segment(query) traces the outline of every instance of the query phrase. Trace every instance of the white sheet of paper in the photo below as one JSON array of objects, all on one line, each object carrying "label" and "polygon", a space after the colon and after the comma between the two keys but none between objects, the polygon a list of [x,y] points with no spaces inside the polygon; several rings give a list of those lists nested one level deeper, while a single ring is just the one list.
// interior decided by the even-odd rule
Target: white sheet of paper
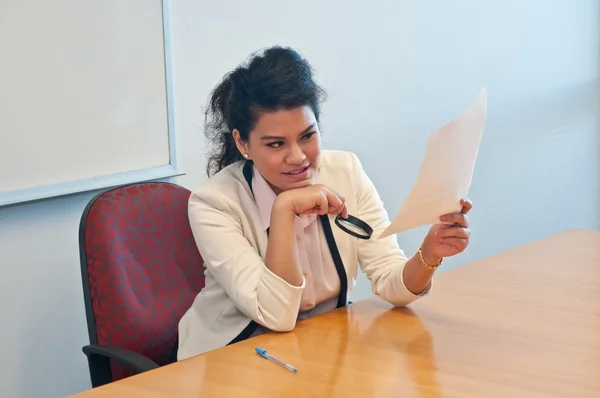
[{"label": "white sheet of paper", "polygon": [[381,233],[380,239],[384,237],[420,226],[428,224],[440,223],[439,217],[444,214],[461,211],[460,199],[465,198],[470,187],[486,117],[487,91],[484,87],[473,102],[454,120],[429,135],[425,156],[416,182],[397,215],[388,228]]}]

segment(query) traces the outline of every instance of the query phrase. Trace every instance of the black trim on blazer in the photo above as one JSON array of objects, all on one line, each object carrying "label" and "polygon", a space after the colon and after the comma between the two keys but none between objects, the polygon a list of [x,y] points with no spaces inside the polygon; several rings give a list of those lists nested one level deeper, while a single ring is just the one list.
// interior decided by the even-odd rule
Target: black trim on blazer
[{"label": "black trim on blazer", "polygon": [[240,342],[249,338],[255,331],[258,328],[259,324],[253,320],[251,320],[247,326],[243,329],[241,333],[236,336],[232,341],[227,344],[228,345],[234,344]]},{"label": "black trim on blazer", "polygon": [[[323,227],[328,247],[332,256],[340,282],[340,292],[338,297],[337,308],[343,307],[347,305],[347,274],[336,243],[333,234],[329,220],[328,215],[323,215],[319,217]],[[228,345],[236,343],[244,340],[251,336],[255,331],[259,325],[252,319],[247,326],[243,329],[241,333],[232,340]],[[242,172],[251,192],[253,193],[252,183],[253,169],[253,161],[245,161]],[[269,233],[269,229],[267,229],[267,236]]]},{"label": "black trim on blazer", "polygon": [[247,183],[252,194],[253,194],[252,180],[253,174],[253,162],[251,161],[246,161],[243,167],[243,175]]},{"label": "black trim on blazer", "polygon": [[[247,326],[243,329],[241,333],[236,336],[228,345],[236,343],[244,340],[250,337],[255,331],[258,328],[259,324],[252,319]],[[252,182],[253,166],[253,161],[246,161],[243,167],[243,175],[247,183],[252,194],[253,194]],[[267,236],[269,232],[267,229]]]},{"label": "black trim on blazer", "polygon": [[334,262],[340,281],[340,292],[338,298],[337,308],[341,308],[347,304],[347,276],[345,268],[334,237],[329,219],[327,215],[321,215],[320,218],[324,231],[328,246]]}]

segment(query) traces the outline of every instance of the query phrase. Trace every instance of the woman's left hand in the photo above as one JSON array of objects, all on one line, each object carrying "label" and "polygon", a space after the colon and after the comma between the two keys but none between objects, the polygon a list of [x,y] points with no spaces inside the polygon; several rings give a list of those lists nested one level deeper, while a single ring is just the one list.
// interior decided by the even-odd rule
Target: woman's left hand
[{"label": "woman's left hand", "polygon": [[466,214],[472,209],[473,203],[467,199],[461,199],[462,210],[458,213],[453,213],[444,215],[439,218],[442,223],[433,225],[426,236],[422,246],[425,257],[439,259],[455,255],[464,251],[468,247],[470,234],[468,218]]}]

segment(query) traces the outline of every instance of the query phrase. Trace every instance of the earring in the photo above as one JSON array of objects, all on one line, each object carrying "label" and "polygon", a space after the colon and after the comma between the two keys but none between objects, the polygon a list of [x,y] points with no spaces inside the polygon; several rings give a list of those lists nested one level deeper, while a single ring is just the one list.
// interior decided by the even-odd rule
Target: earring
[{"label": "earring", "polygon": [[247,153],[244,153],[243,156],[245,159],[249,159],[247,158],[249,157]]}]

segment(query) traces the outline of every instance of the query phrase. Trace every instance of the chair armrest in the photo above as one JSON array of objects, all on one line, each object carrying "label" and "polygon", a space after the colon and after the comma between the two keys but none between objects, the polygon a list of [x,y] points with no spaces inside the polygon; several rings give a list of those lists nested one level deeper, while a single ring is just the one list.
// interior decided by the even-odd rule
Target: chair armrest
[{"label": "chair armrest", "polygon": [[142,373],[159,367],[159,365],[145,356],[125,348],[116,346],[104,345],[86,345],[81,349],[87,357],[90,365],[90,374],[93,388],[108,383],[112,381],[112,376],[110,366],[110,359],[114,359],[126,367],[132,370],[136,373]]}]

